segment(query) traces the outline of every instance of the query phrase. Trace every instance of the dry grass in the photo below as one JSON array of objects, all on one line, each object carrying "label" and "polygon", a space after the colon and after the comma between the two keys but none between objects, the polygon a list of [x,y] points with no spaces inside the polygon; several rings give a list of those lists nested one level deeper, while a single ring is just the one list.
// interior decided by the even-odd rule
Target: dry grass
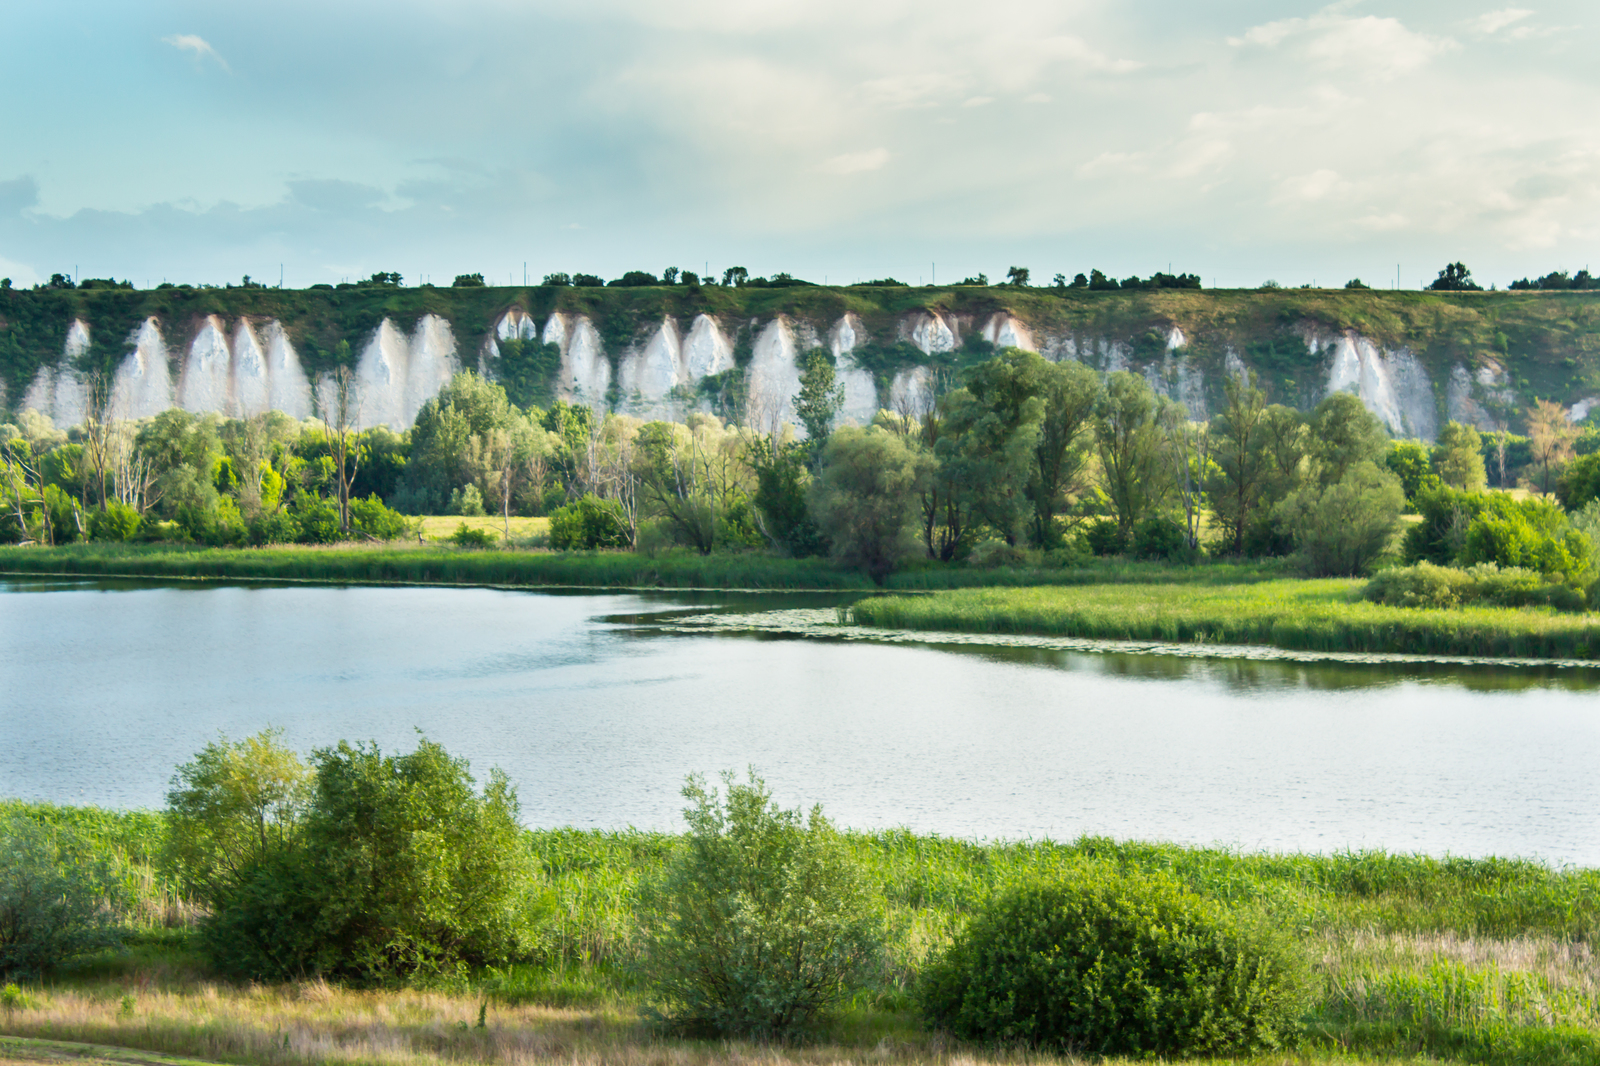
[{"label": "dry grass", "polygon": [[[647,1027],[632,1008],[619,1004],[592,1010],[488,1003],[484,1029],[475,1027],[481,1002],[469,995],[424,991],[355,991],[313,982],[275,987],[236,987],[190,980],[161,987],[147,974],[121,981],[36,992],[34,1008],[0,1015],[0,1030],[18,1036],[101,1045],[70,1055],[76,1062],[128,1061],[109,1048],[130,1048],[162,1055],[257,1066],[305,1066],[309,1064],[373,1064],[377,1066],[439,1066],[446,1063],[527,1064],[556,1061],[582,1066],[814,1066],[930,1064],[937,1066],[1023,1066],[1076,1063],[1084,1060],[1016,1050],[973,1049],[915,1029],[910,1019],[890,1029],[860,1016],[845,1019],[830,1040],[796,1047],[724,1040],[665,1039]],[[1310,1052],[1264,1056],[1249,1061],[1260,1066],[1393,1061]],[[0,1066],[13,1054],[35,1066],[50,1050],[0,1045]]]}]

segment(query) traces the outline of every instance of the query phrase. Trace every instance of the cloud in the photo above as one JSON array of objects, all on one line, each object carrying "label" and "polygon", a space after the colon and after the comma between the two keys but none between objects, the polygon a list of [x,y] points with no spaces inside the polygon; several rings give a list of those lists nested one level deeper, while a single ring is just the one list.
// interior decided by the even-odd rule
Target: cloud
[{"label": "cloud", "polygon": [[823,173],[838,175],[845,175],[881,169],[889,161],[890,153],[882,147],[871,150],[834,156],[818,166],[817,170]]},{"label": "cloud", "polygon": [[1326,72],[1358,71],[1367,76],[1390,78],[1413,72],[1427,64],[1435,56],[1456,46],[1452,40],[1411,31],[1397,19],[1372,16],[1345,17],[1336,6],[1309,18],[1293,18],[1262,24],[1247,30],[1243,36],[1226,39],[1235,48],[1273,51],[1285,46],[1294,58],[1308,60],[1313,66]]},{"label": "cloud", "polygon": [[359,183],[335,179],[300,179],[286,182],[292,200],[314,210],[341,213],[347,213],[375,206],[387,198],[382,190]]},{"label": "cloud", "polygon": [[213,46],[202,37],[192,34],[179,34],[162,38],[163,42],[183,51],[193,53],[197,63],[207,58],[214,60],[224,71],[229,71],[230,67]]},{"label": "cloud", "polygon": [[7,181],[0,181],[0,216],[17,215],[35,206],[38,201],[38,183],[32,175],[24,175]]},{"label": "cloud", "polygon": [[1472,31],[1486,35],[1492,35],[1535,13],[1530,9],[1507,8],[1486,13],[1466,23]]}]

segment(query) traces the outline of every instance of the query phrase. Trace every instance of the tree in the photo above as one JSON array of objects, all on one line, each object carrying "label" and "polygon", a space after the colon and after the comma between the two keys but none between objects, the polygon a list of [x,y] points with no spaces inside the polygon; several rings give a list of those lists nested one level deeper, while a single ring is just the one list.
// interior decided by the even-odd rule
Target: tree
[{"label": "tree", "polygon": [[1354,394],[1338,391],[1324,399],[1311,414],[1309,440],[1314,476],[1324,487],[1342,481],[1347,471],[1359,463],[1381,464],[1388,448],[1388,436],[1382,425]]},{"label": "tree", "polygon": [[1032,516],[1033,506],[1027,489],[1035,476],[1040,425],[1046,406],[1039,394],[1044,360],[1038,355],[1013,348],[971,370],[967,387],[950,394],[941,409],[944,426],[933,451],[940,464],[940,477],[967,496],[967,509],[1009,544],[1014,544]]},{"label": "tree", "polygon": [[1214,419],[1212,456],[1215,466],[1208,483],[1211,508],[1234,554],[1244,554],[1247,533],[1260,507],[1269,470],[1265,421],[1265,395],[1256,385],[1253,373],[1246,382],[1231,376],[1225,383],[1226,408]]},{"label": "tree", "polygon": [[1572,458],[1572,446],[1581,431],[1572,423],[1565,409],[1560,405],[1548,400],[1538,400],[1527,413],[1528,437],[1535,461],[1542,467],[1541,491],[1549,493],[1552,468]]},{"label": "tree", "polygon": [[1108,375],[1095,420],[1095,433],[1101,465],[1102,487],[1115,510],[1120,534],[1128,537],[1141,518],[1163,502],[1171,485],[1161,449],[1157,418],[1161,402],[1142,377],[1124,370]]},{"label": "tree", "polygon": [[1184,517],[1183,528],[1183,545],[1192,552],[1199,548],[1202,505],[1205,498],[1205,486],[1214,465],[1212,458],[1213,442],[1207,423],[1190,421],[1185,405],[1174,403],[1164,406],[1159,416],[1163,450],[1172,469],[1172,484]]},{"label": "tree", "polygon": [[745,785],[724,773],[725,801],[697,775],[691,775],[681,794],[691,803],[683,812],[690,831],[659,877],[645,886],[640,910],[646,932],[644,970],[650,989],[650,1013],[680,1028],[734,1035],[787,1038],[813,1030],[865,975],[881,944],[880,922],[865,877],[818,806],[803,821],[800,810],[778,808],[764,782],[752,770]]},{"label": "tree", "polygon": [[116,868],[106,859],[94,859],[95,847],[68,828],[45,825],[18,814],[0,815],[0,923],[0,978],[38,977],[57,965],[117,944],[122,938],[118,922],[121,901]]},{"label": "tree", "polygon": [[831,540],[833,557],[844,565],[859,567],[880,586],[910,547],[908,528],[916,498],[932,473],[933,458],[908,447],[900,437],[877,426],[862,429],[847,427],[833,434],[824,449],[821,471],[811,490],[811,509],[819,528]]},{"label": "tree", "polygon": [[281,744],[282,730],[271,728],[237,743],[222,735],[175,771],[167,797],[168,830],[164,865],[192,892],[213,905],[236,880],[242,870],[288,844],[296,831],[309,795],[309,770],[295,753]]},{"label": "tree", "polygon": [[1481,491],[1486,487],[1487,479],[1480,434],[1475,428],[1450,420],[1440,432],[1437,445],[1432,454],[1432,464],[1440,480],[1453,488],[1474,492]]},{"label": "tree", "polygon": [[1035,543],[1046,548],[1057,546],[1060,538],[1054,519],[1065,507],[1065,498],[1083,492],[1092,448],[1092,421],[1101,393],[1100,379],[1091,369],[1075,361],[1052,363],[1033,353],[1023,353],[1037,383],[1037,393],[1044,402],[1035,445],[1034,468],[1026,492],[1033,505],[1033,533]]},{"label": "tree", "polygon": [[762,534],[776,547],[796,557],[826,554],[829,547],[808,510],[807,498],[810,481],[803,444],[777,442],[763,435],[755,435],[745,442],[745,458],[757,478],[753,499],[757,522]]},{"label": "tree", "polygon": [[815,443],[819,449],[831,430],[833,421],[843,405],[845,397],[843,386],[837,381],[834,363],[827,351],[821,348],[813,348],[804,358],[800,376],[800,389],[794,401],[795,412],[805,429],[809,440]]},{"label": "tree", "polygon": [[1030,268],[1013,266],[1008,269],[1006,284],[1018,287],[1028,287],[1030,276]]},{"label": "tree", "polygon": [[359,471],[363,457],[363,450],[359,445],[359,424],[360,398],[356,376],[349,362],[349,342],[339,341],[337,353],[338,363],[330,374],[324,377],[319,387],[318,408],[323,428],[324,440],[334,462],[336,497],[340,532],[347,536],[350,532],[350,509],[351,487]]},{"label": "tree", "polygon": [[522,844],[515,790],[498,769],[480,793],[465,762],[424,737],[412,753],[386,756],[374,745],[340,743],[312,753],[315,780],[301,830],[288,846],[246,866],[220,899],[204,932],[207,948],[220,970],[243,977],[278,979],[319,974],[373,981],[462,974],[466,968],[512,959],[523,949],[528,934],[521,906],[533,872]]},{"label": "tree", "polygon": [[1471,280],[1471,271],[1460,261],[1448,264],[1440,271],[1435,281],[1429,285],[1429,290],[1442,291],[1481,291],[1482,287]]},{"label": "tree", "polygon": [[469,273],[471,274],[456,275],[452,283],[452,287],[485,287],[485,281],[483,273]]},{"label": "tree", "polygon": [[1429,447],[1420,442],[1395,440],[1391,443],[1383,465],[1400,479],[1408,504],[1415,500],[1423,485],[1438,478],[1433,472],[1433,461]]},{"label": "tree", "polygon": [[1398,477],[1365,459],[1349,468],[1342,479],[1331,483],[1313,482],[1290,494],[1278,507],[1284,525],[1294,539],[1302,566],[1313,575],[1357,575],[1365,573],[1388,546],[1398,528],[1405,500]]},{"label": "tree", "polygon": [[511,404],[504,388],[469,371],[456,374],[435,397],[424,403],[413,426],[410,457],[405,468],[405,488],[416,513],[438,513],[453,492],[475,483],[482,495],[493,500],[501,497],[499,480],[489,444],[496,431],[512,432],[523,417]]}]

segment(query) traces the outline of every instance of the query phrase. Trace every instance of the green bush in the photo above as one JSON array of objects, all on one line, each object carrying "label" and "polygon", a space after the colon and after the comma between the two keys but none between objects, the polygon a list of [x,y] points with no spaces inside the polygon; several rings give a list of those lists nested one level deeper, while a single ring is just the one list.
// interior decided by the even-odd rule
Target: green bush
[{"label": "green bush", "polygon": [[1567,516],[1554,501],[1536,498],[1517,500],[1506,494],[1492,493],[1468,527],[1459,560],[1464,564],[1493,563],[1501,567],[1525,568],[1572,583],[1585,583],[1592,578],[1594,549],[1588,538],[1572,527]]},{"label": "green bush", "polygon": [[1169,518],[1153,515],[1141,520],[1134,529],[1133,540],[1133,554],[1139,559],[1170,559],[1180,557],[1187,546],[1184,530]]},{"label": "green bush", "polygon": [[1310,484],[1288,495],[1274,512],[1293,538],[1300,564],[1310,574],[1320,576],[1364,574],[1386,549],[1396,530],[1406,500],[1398,477],[1366,460],[1350,465],[1341,479],[1326,485]]},{"label": "green bush", "polygon": [[997,538],[992,538],[975,545],[968,558],[969,566],[980,569],[992,569],[1002,567],[1018,567],[1028,565],[1028,554],[1022,549]]},{"label": "green bush", "polygon": [[463,520],[450,537],[450,541],[458,547],[473,549],[483,549],[495,546],[500,539],[498,535],[487,529],[478,529],[470,528]]},{"label": "green bush", "polygon": [[340,538],[339,513],[332,503],[315,498],[306,498],[307,502],[298,507],[295,515],[300,531],[297,539],[302,543],[320,544],[337,542]]},{"label": "green bush", "polygon": [[349,504],[352,529],[380,540],[394,540],[406,535],[411,529],[404,515],[387,507],[375,493],[365,499],[355,498]]},{"label": "green bush", "polygon": [[131,541],[137,534],[142,523],[142,518],[137,509],[127,504],[111,501],[104,510],[94,512],[90,519],[90,534],[93,539],[103,541]]},{"label": "green bush", "polygon": [[1087,524],[1084,535],[1089,550],[1096,556],[1111,556],[1123,554],[1128,548],[1128,539],[1115,519],[1109,518],[1102,518]]},{"label": "green bush", "polygon": [[0,977],[37,976],[65,961],[114,945],[121,937],[115,920],[120,893],[109,861],[94,857],[94,849],[69,828],[48,826],[13,814],[0,820]]},{"label": "green bush", "polygon": [[250,543],[258,547],[267,544],[292,543],[300,539],[301,527],[295,516],[285,511],[272,511],[259,514],[249,522],[248,533]]},{"label": "green bush", "polygon": [[927,1020],[964,1038],[1004,1044],[1020,1043],[1082,1054],[1139,1056],[1248,1053],[1279,1048],[1295,1041],[1306,987],[1303,964],[1280,938],[1240,922],[1163,873],[1118,872],[1107,866],[1086,863],[1067,882],[1019,887],[990,903],[923,974],[918,993]]},{"label": "green bush", "polygon": [[724,774],[726,803],[696,775],[685,785],[687,838],[641,895],[640,913],[646,940],[643,963],[651,1015],[683,1030],[785,1038],[810,1030],[848,993],[880,951],[881,933],[877,904],[838,833],[815,806],[803,823],[799,809],[783,810],[773,803],[765,784],[752,771],[747,784],[736,784],[732,773]]},{"label": "green bush", "polygon": [[550,546],[559,550],[590,550],[598,548],[625,548],[631,543],[627,521],[620,505],[615,501],[601,499],[592,495],[585,495],[576,501],[552,512],[550,516]]},{"label": "green bush", "polygon": [[1512,567],[1502,568],[1493,563],[1480,563],[1469,568],[1441,567],[1422,561],[1414,566],[1379,572],[1362,591],[1362,598],[1393,606],[1431,608],[1447,608],[1478,604],[1509,607],[1545,606],[1568,611],[1585,611],[1587,604],[1584,593],[1531,569]]},{"label": "green bush", "polygon": [[412,754],[384,756],[376,746],[341,744],[312,753],[315,772],[311,801],[294,839],[247,862],[228,884],[203,932],[206,949],[220,971],[242,977],[277,979],[317,974],[374,982],[463,973],[469,967],[504,962],[520,955],[528,943],[526,903],[532,873],[521,838],[515,790],[497,769],[480,795],[464,761],[450,757],[441,746],[423,739]]}]

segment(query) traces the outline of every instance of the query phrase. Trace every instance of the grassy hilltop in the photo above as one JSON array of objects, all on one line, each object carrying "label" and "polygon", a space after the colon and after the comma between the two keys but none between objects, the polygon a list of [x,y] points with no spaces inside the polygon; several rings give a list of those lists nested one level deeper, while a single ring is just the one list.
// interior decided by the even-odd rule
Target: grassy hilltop
[{"label": "grassy hilltop", "polygon": [[517,308],[539,319],[553,312],[580,313],[592,318],[613,361],[668,315],[685,320],[703,312],[717,317],[734,342],[737,362],[749,361],[755,326],[781,314],[824,330],[845,313],[858,315],[869,336],[857,359],[881,375],[928,358],[896,337],[904,315],[936,310],[980,327],[990,314],[1007,311],[1025,322],[1035,335],[1121,342],[1139,363],[1163,356],[1170,326],[1184,330],[1189,361],[1215,384],[1230,349],[1258,372],[1275,400],[1306,406],[1318,399],[1324,359],[1308,351],[1298,331],[1308,323],[1328,331],[1354,329],[1383,346],[1409,348],[1427,368],[1440,395],[1454,364],[1474,368],[1491,361],[1503,367],[1524,407],[1535,395],[1569,402],[1600,392],[1600,291],[1468,293],[1321,289],[1100,291],[1002,286],[777,286],[659,285],[628,287],[521,286],[445,288],[358,284],[291,291],[257,286],[0,290],[0,377],[10,404],[20,398],[40,366],[59,362],[69,324],[79,318],[91,327],[90,364],[111,367],[126,354],[125,337],[148,317],[159,319],[171,350],[187,346],[205,317],[278,319],[285,325],[307,371],[315,374],[332,366],[340,341],[356,350],[386,316],[405,329],[425,313],[449,319],[463,353],[473,353],[503,313]]}]

